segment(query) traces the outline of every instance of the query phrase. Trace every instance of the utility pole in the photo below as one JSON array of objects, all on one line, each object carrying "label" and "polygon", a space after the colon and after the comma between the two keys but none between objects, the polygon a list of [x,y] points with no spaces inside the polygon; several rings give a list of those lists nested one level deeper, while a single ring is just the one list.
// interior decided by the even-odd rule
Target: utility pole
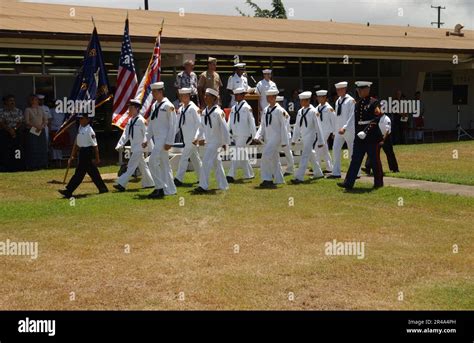
[{"label": "utility pole", "polygon": [[145,10],[149,10],[149,7],[148,0],[144,0],[144,2]]},{"label": "utility pole", "polygon": [[438,13],[438,18],[437,22],[431,22],[431,25],[436,24],[437,24],[437,27],[440,28],[442,24],[443,26],[444,24],[444,22],[441,22],[441,10],[447,8],[440,6],[431,6],[431,8],[437,9]]}]

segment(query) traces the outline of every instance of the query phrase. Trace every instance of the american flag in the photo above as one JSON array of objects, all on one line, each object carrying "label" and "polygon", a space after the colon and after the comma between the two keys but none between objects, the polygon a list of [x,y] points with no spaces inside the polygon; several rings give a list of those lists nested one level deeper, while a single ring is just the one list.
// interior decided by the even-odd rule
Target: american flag
[{"label": "american flag", "polygon": [[134,65],[134,61],[129,32],[129,22],[127,17],[125,24],[124,34],[122,43],[118,74],[117,83],[117,87],[114,99],[113,108],[112,124],[121,128],[124,129],[130,117],[128,113],[128,102],[136,93],[138,86],[137,77]]},{"label": "american flag", "polygon": [[163,21],[161,27],[156,40],[152,56],[146,71],[141,81],[136,94],[135,99],[141,99],[142,104],[142,108],[140,114],[147,118],[149,117],[154,100],[152,96],[151,91],[150,84],[160,81],[161,69],[161,54],[160,43],[163,26]]}]

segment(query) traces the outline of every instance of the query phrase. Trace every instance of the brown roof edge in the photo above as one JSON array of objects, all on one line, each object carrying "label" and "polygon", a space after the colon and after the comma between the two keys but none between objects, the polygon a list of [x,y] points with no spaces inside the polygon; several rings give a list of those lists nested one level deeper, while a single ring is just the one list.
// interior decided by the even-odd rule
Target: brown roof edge
[{"label": "brown roof edge", "polygon": [[[397,47],[389,46],[350,45],[324,44],[301,43],[280,43],[279,47],[283,48],[316,49],[356,50],[363,51],[398,52],[422,52],[471,54],[474,55],[474,49],[430,48]],[[276,47],[273,42],[227,40],[211,39],[179,38],[163,37],[161,39],[162,43],[185,44],[193,44],[208,45],[235,46],[239,44],[251,47]],[[38,39],[51,38],[71,40],[88,40],[91,34],[82,34],[60,33],[32,31],[22,31],[0,30],[1,37],[10,38],[21,38],[22,35],[29,39]],[[101,34],[100,36],[103,41],[121,42],[123,37],[116,35]],[[132,40],[138,42],[147,42],[154,43],[155,38],[143,36],[131,36]]]}]

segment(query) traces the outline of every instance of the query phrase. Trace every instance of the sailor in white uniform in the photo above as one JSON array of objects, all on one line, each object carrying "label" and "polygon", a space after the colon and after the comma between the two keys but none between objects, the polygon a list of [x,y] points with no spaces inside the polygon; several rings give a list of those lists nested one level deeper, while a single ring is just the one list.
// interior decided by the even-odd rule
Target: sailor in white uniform
[{"label": "sailor in white uniform", "polygon": [[129,179],[138,167],[142,176],[142,188],[150,188],[155,186],[147,163],[145,162],[144,153],[148,149],[144,149],[142,145],[146,142],[146,130],[147,132],[146,122],[142,115],[138,114],[141,108],[141,102],[137,99],[132,99],[129,103],[128,111],[131,116],[115,148],[118,151],[124,148],[125,144],[130,140],[131,150],[131,154],[128,163],[126,172],[119,177],[116,184],[113,185],[114,188],[121,192],[125,191],[128,183]]},{"label": "sailor in white uniform", "polygon": [[233,92],[235,89],[240,88],[244,88],[246,91],[249,90],[248,81],[247,77],[243,74],[245,73],[245,68],[246,64],[244,63],[238,63],[234,65],[235,73],[228,78],[227,87],[227,89],[231,95],[231,100],[230,107],[233,107],[235,104],[235,98]]},{"label": "sailor in white uniform", "polygon": [[225,118],[224,112],[217,104],[219,94],[215,89],[208,88],[205,92],[205,100],[206,106],[202,113],[201,122],[201,126],[205,143],[205,148],[199,182],[199,186],[195,190],[196,193],[204,193],[208,191],[210,174],[214,168],[215,174],[219,189],[223,190],[227,190],[228,186],[221,158],[219,154],[221,148],[225,150],[230,143],[230,136]]},{"label": "sailor in white uniform", "polygon": [[293,145],[301,136],[303,144],[303,148],[298,168],[292,181],[293,184],[298,184],[303,182],[308,162],[310,162],[313,170],[313,176],[315,179],[324,177],[322,170],[316,156],[315,149],[323,146],[323,133],[320,121],[316,110],[311,104],[312,92],[308,91],[299,94],[299,96],[301,107],[298,112],[296,119],[292,141]]},{"label": "sailor in white uniform", "polygon": [[180,186],[183,184],[184,176],[188,166],[188,162],[190,159],[198,179],[198,181],[202,164],[198,151],[197,146],[200,136],[200,130],[201,124],[200,109],[191,99],[192,88],[182,88],[178,90],[180,99],[182,105],[178,111],[178,119],[177,132],[180,132],[183,138],[184,146],[179,162],[178,168],[174,182],[176,186]]},{"label": "sailor in white uniform", "polygon": [[341,178],[341,149],[346,142],[349,154],[349,159],[352,155],[355,134],[354,117],[355,101],[347,92],[348,82],[344,81],[335,84],[336,91],[339,97],[337,100],[335,105],[336,109],[336,115],[335,128],[337,132],[335,134],[333,146],[333,169],[332,174],[327,177],[329,178]]},{"label": "sailor in white uniform", "polygon": [[173,181],[173,174],[169,160],[169,150],[174,143],[176,131],[176,126],[177,118],[174,106],[164,95],[164,82],[156,82],[151,85],[152,93],[155,102],[152,107],[147,130],[147,143],[142,144],[145,149],[152,139],[154,144],[149,160],[150,169],[155,185],[155,190],[149,194],[149,198],[161,198],[165,195],[169,195],[176,194],[176,187]]},{"label": "sailor in white uniform", "polygon": [[266,69],[262,71],[263,75],[264,78],[258,82],[255,89],[255,93],[259,95],[259,107],[260,117],[263,117],[263,113],[264,109],[268,106],[268,103],[266,99],[266,91],[271,88],[277,88],[277,86],[275,82],[271,80],[272,73],[272,69]]},{"label": "sailor in white uniform", "polygon": [[244,178],[246,179],[250,179],[254,177],[254,173],[249,161],[248,154],[248,145],[255,139],[256,133],[255,119],[254,118],[251,106],[245,101],[246,90],[242,87],[234,90],[234,93],[236,104],[232,107],[228,124],[231,137],[235,142],[235,145],[229,149],[233,149],[231,166],[227,176],[227,181],[233,183],[235,179],[236,170],[240,168],[243,170]]},{"label": "sailor in white uniform", "polygon": [[[286,169],[283,175],[286,176],[290,175],[294,173],[294,159],[293,152],[292,152],[290,144],[289,144],[281,149],[283,150],[283,151],[285,155],[285,158],[287,162]],[[290,142],[291,140],[291,131],[290,116],[286,110],[285,111],[285,121],[286,127],[288,134],[288,138]],[[277,102],[284,108],[283,104],[284,102],[284,96],[277,96]]]},{"label": "sailor in white uniform", "polygon": [[280,167],[278,169],[279,161],[279,153],[282,148],[289,144],[287,128],[285,121],[285,110],[276,102],[276,98],[279,92],[278,89],[271,88],[266,92],[269,105],[265,108],[264,115],[261,119],[261,123],[256,139],[260,141],[262,140],[266,143],[263,148],[261,160],[261,176],[262,182],[259,186],[266,188],[271,188],[275,186],[275,183],[284,183],[283,174]]},{"label": "sailor in white uniform", "polygon": [[327,90],[318,90],[316,93],[319,105],[316,108],[320,120],[322,124],[323,138],[324,143],[322,147],[318,148],[316,152],[317,153],[318,161],[324,160],[326,164],[326,172],[332,172],[333,167],[331,157],[329,150],[327,141],[331,135],[334,135],[335,129],[335,111],[327,101]]}]

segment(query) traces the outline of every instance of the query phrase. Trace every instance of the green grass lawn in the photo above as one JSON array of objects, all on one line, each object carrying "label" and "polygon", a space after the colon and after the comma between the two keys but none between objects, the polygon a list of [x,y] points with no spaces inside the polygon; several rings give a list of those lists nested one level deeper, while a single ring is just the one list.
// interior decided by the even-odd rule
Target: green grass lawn
[{"label": "green grass lawn", "polygon": [[[386,176],[450,183],[470,185],[474,185],[474,141],[464,141],[460,142],[456,142],[429,144],[399,145],[395,146],[395,153],[399,163],[400,173],[393,173],[387,172]],[[384,152],[382,150],[381,157],[385,171],[389,171]]]},{"label": "green grass lawn", "polygon": [[[347,193],[338,188],[333,180],[320,180],[296,186],[287,184],[274,190],[257,190],[258,180],[231,185],[230,191],[206,195],[192,195],[189,187],[179,188],[178,195],[159,200],[145,199],[150,190],[139,190],[139,183],[131,183],[129,192],[98,195],[92,183],[87,182],[78,189],[74,206],[56,193],[58,186],[47,182],[53,179],[62,180],[63,169],[26,173],[2,174],[0,178],[0,241],[38,241],[39,258],[0,256],[1,275],[0,309],[474,309],[474,253],[472,222],[474,199],[387,187],[372,191],[369,184],[357,183],[358,191]],[[325,242],[338,240],[365,242],[365,259],[352,256],[325,256]],[[409,147],[396,148],[398,155],[408,154]],[[460,162],[468,145],[464,142],[460,147]],[[407,172],[410,164],[403,159],[400,166]],[[414,146],[418,151],[439,145]],[[195,181],[193,173],[187,173],[187,182]],[[116,167],[105,167],[102,172],[116,171]],[[459,248],[459,253],[452,253],[455,243]],[[457,170],[460,179],[465,174]],[[71,291],[76,300],[70,301]]]}]

